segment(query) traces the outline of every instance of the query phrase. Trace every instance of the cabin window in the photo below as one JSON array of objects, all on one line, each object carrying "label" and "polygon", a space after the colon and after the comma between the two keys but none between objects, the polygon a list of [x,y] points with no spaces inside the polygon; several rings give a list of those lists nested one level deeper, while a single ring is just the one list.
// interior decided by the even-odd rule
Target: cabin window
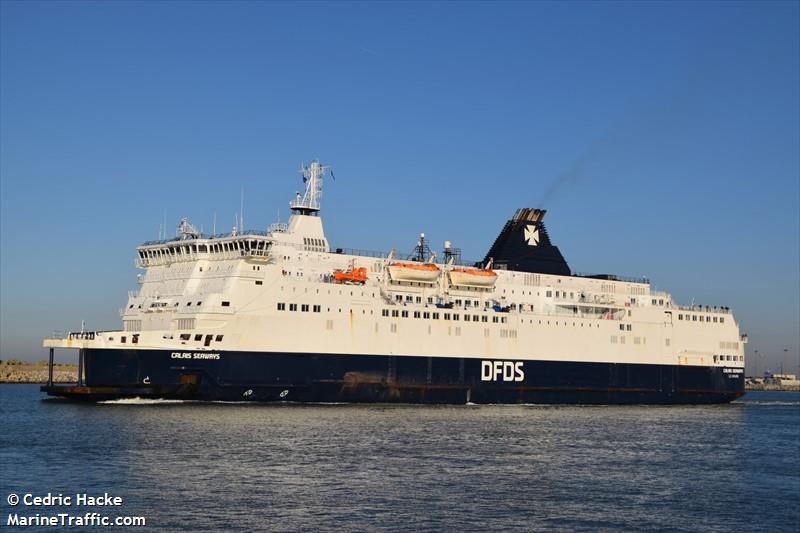
[{"label": "cabin window", "polygon": [[186,341],[190,340],[191,335],[187,333],[180,335],[180,340]]},{"label": "cabin window", "polygon": [[204,346],[209,346],[213,338],[213,335],[209,334],[205,336]]},{"label": "cabin window", "polygon": [[187,302],[186,306],[191,306],[192,304],[192,302]]},{"label": "cabin window", "polygon": [[203,336],[202,334],[196,334],[194,338],[195,341],[201,341]]},{"label": "cabin window", "polygon": [[200,301],[198,301],[196,305],[199,306],[201,306],[202,302]]},{"label": "cabin window", "polygon": [[126,336],[122,336],[121,339],[121,343],[126,343]]},{"label": "cabin window", "polygon": [[221,303],[222,307],[228,307],[230,306],[230,302],[228,301],[222,301]]},{"label": "cabin window", "polygon": [[223,335],[216,335],[216,337],[215,341],[217,342],[221,342],[223,339]]}]

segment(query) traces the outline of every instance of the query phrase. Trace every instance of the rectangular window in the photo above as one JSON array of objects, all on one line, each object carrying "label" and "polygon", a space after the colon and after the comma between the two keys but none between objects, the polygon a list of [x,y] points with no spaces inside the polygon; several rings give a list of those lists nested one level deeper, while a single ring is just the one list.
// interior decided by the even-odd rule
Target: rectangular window
[{"label": "rectangular window", "polygon": [[426,319],[430,319],[430,313],[428,312],[424,312],[423,314],[423,318]]},{"label": "rectangular window", "polygon": [[416,303],[421,303],[421,297],[419,296],[418,295],[415,299]]},{"label": "rectangular window", "polygon": [[419,318],[421,317],[421,313],[419,311],[415,311],[413,314],[414,319],[415,318]]},{"label": "rectangular window", "polygon": [[449,313],[444,313],[444,319],[446,320],[450,320],[451,318],[451,314]]},{"label": "rectangular window", "polygon": [[464,321],[469,322],[470,320],[470,315],[466,314],[464,316]]},{"label": "rectangular window", "polygon": [[477,315],[473,315],[473,320],[474,322],[478,322],[479,320],[479,316]]},{"label": "rectangular window", "polygon": [[720,323],[723,323],[724,322],[724,318],[722,317],[720,317],[719,320]]},{"label": "rectangular window", "polygon": [[494,323],[498,323],[498,318],[497,316],[493,316],[492,318],[492,322]]},{"label": "rectangular window", "polygon": [[277,310],[282,311],[286,310],[285,309],[285,303],[277,303]]},{"label": "rectangular window", "polygon": [[459,319],[459,314],[453,314],[453,319],[454,321],[458,321]]},{"label": "rectangular window", "polygon": [[619,327],[620,330],[623,331],[625,330],[625,326],[624,324],[620,324]]},{"label": "rectangular window", "polygon": [[201,341],[203,336],[202,334],[196,334],[194,338],[195,341]]},{"label": "rectangular window", "polygon": [[432,315],[432,316],[434,320],[438,320],[440,315],[439,314],[438,312],[434,312]]},{"label": "rectangular window", "polygon": [[301,307],[301,311],[304,312],[308,312],[309,310],[309,305],[307,304],[302,304]]},{"label": "rectangular window", "polygon": [[383,309],[382,312],[382,316],[384,317],[388,317],[389,315],[389,310],[387,309]]},{"label": "rectangular window", "polygon": [[505,324],[506,322],[507,324],[507,317],[501,317],[501,323]]},{"label": "rectangular window", "polygon": [[263,282],[259,280],[257,280],[256,282],[255,280],[255,285],[263,285]]},{"label": "rectangular window", "polygon": [[313,308],[313,312],[317,313],[321,312],[321,305],[314,305]]},{"label": "rectangular window", "polygon": [[407,310],[406,312],[405,310],[401,312],[401,317],[403,318],[407,318],[409,316]]},{"label": "rectangular window", "polygon": [[632,325],[631,324],[627,324],[626,326],[626,330],[629,331],[633,330],[632,329]]},{"label": "rectangular window", "polygon": [[391,315],[392,313],[392,317],[398,317],[399,315],[399,311],[397,310],[392,310]]},{"label": "rectangular window", "polygon": [[289,311],[297,311],[297,304],[291,303],[293,304],[289,304]]},{"label": "rectangular window", "polygon": [[221,303],[222,307],[228,307],[230,306],[230,302],[228,301],[222,301]]},{"label": "rectangular window", "polygon": [[484,315],[481,317],[481,321],[485,323],[488,322],[488,317]]},{"label": "rectangular window", "polygon": [[[186,334],[182,334],[180,335],[180,339],[186,341],[190,340],[191,335],[187,333]],[[123,338],[124,340],[124,337]]]},{"label": "rectangular window", "polygon": [[223,339],[223,335],[216,335],[216,342],[221,342]]},{"label": "rectangular window", "polygon": [[[121,343],[126,343],[126,336],[122,336],[121,339]],[[188,339],[188,334],[187,337]]]},{"label": "rectangular window", "polygon": [[679,320],[683,320],[683,315],[681,314],[679,314],[678,317]]}]

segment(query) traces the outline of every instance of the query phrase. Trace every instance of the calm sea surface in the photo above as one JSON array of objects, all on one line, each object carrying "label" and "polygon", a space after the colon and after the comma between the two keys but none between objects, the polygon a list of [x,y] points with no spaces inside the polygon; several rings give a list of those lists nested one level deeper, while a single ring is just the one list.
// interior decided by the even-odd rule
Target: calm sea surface
[{"label": "calm sea surface", "polygon": [[549,530],[796,531],[800,525],[800,393],[751,393],[733,404],[720,406],[648,407],[457,406],[451,407],[214,404],[134,401],[83,405],[43,399],[36,385],[1,385],[0,390],[0,482],[3,530],[10,512],[50,515],[71,509],[11,507],[7,502],[8,493],[108,493],[124,498],[123,508],[90,508],[108,515],[144,515],[151,531],[328,530]]}]

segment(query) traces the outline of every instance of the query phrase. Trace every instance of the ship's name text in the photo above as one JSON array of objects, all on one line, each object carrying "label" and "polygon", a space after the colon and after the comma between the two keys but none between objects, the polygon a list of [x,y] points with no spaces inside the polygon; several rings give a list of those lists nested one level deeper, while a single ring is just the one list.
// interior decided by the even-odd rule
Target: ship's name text
[{"label": "ship's name text", "polygon": [[520,382],[524,380],[523,362],[499,361],[482,361],[481,381],[507,381]]},{"label": "ship's name text", "polygon": [[171,352],[171,359],[190,359],[199,360],[203,359],[210,360],[220,360],[220,353],[214,353],[194,352],[196,353],[188,352]]}]

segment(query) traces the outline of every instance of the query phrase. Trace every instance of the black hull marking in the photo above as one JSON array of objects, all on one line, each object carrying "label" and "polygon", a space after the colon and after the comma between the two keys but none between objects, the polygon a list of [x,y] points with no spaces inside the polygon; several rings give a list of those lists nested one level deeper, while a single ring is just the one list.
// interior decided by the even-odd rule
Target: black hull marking
[{"label": "black hull marking", "polygon": [[[745,393],[742,374],[724,372],[724,368],[642,364],[504,360],[522,364],[523,380],[514,382],[514,375],[492,376],[498,380],[484,380],[482,362],[490,359],[402,356],[268,353],[262,352],[217,352],[219,359],[175,359],[171,350],[122,350],[85,350],[85,386],[46,386],[41,389],[50,395],[90,401],[132,397],[221,401],[308,402],[490,404],[686,404],[730,402]],[[188,352],[189,357],[199,354],[207,356],[209,352]]]}]

